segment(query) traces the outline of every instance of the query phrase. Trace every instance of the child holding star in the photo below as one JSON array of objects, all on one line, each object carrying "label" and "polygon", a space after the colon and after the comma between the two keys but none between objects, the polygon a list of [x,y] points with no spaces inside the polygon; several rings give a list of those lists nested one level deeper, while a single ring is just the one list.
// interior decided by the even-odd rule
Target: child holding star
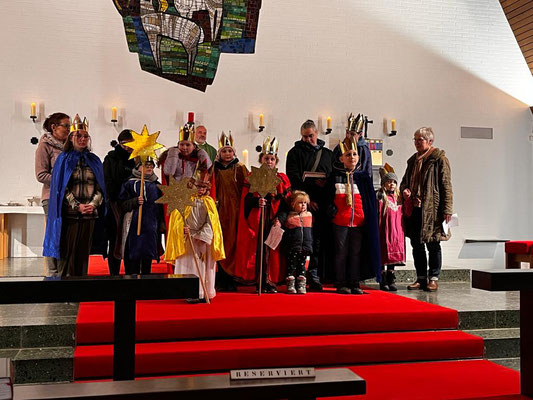
[{"label": "child holding star", "polygon": [[[173,210],[170,217],[168,233],[164,258],[166,262],[175,263],[175,274],[191,274],[197,276],[205,282],[199,286],[199,299],[186,299],[190,303],[206,303],[206,295],[211,299],[216,296],[215,285],[216,262],[225,258],[222,233],[219,217],[214,200],[209,195],[210,184],[208,171],[197,172],[191,182],[196,188],[196,192],[189,199],[192,204],[186,206],[182,214],[177,209]],[[205,286],[208,293],[204,293],[203,286]],[[196,267],[198,262],[200,276]]]}]

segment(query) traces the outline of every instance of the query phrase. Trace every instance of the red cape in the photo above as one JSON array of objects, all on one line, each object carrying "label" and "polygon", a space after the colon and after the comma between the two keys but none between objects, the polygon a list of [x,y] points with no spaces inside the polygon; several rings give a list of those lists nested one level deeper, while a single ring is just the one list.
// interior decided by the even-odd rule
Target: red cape
[{"label": "red cape", "polygon": [[[245,198],[249,191],[250,184],[246,181],[241,198],[237,238],[237,249],[235,271],[235,276],[239,281],[249,284],[253,284],[258,282],[258,278],[256,275],[256,255],[258,244],[257,242],[260,236],[260,224],[261,212],[260,208],[252,208],[247,218],[245,218]],[[267,282],[271,284],[276,284],[284,281],[286,277],[285,260],[280,253],[280,245],[274,251],[265,245],[266,251],[269,251],[269,265],[263,265],[263,268],[267,269]],[[287,176],[281,172],[276,175],[281,179],[281,183],[277,187],[277,192],[270,204],[270,220],[265,219],[264,223],[265,232],[269,232],[272,221],[278,211],[281,201],[287,201],[290,194],[290,182]],[[263,241],[267,240],[267,234],[263,234]],[[254,193],[253,197],[259,197],[258,193]]]}]

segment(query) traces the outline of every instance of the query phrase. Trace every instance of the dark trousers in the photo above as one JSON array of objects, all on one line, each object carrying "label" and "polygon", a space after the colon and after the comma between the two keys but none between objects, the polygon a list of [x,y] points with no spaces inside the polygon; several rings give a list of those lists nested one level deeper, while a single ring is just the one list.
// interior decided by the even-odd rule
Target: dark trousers
[{"label": "dark trousers", "polygon": [[314,221],[312,229],[313,235],[313,254],[311,257],[307,273],[310,282],[320,283],[321,278],[323,279],[329,275],[326,269],[326,260],[328,251],[328,245],[331,245],[330,241],[331,229],[329,220],[325,214],[325,210],[321,209],[317,212],[312,212]]},{"label": "dark trousers", "polygon": [[334,280],[336,288],[344,287],[348,287],[352,288],[357,287],[360,279],[361,254],[363,233],[362,228],[356,227],[346,227],[333,224],[333,229],[335,244],[334,243],[335,253],[335,276]]},{"label": "dark trousers", "polygon": [[73,219],[63,218],[62,229],[61,227],[60,250],[61,257],[58,261],[58,275],[62,277],[69,276],[86,276],[88,271],[88,264],[94,226],[94,219]]},{"label": "dark trousers", "polygon": [[106,216],[106,231],[108,239],[108,266],[110,275],[115,276],[119,275],[120,271],[121,263],[121,259],[115,257],[115,250],[117,238],[117,224],[122,225],[122,219],[118,204],[118,203],[113,201],[109,201],[108,206],[108,212]]},{"label": "dark trousers", "polygon": [[137,274],[141,274],[145,275],[151,273],[152,260],[150,259],[134,260],[126,258],[124,260],[125,274],[130,275]]},{"label": "dark trousers", "polygon": [[[47,268],[47,275],[50,276],[57,276],[58,274],[58,260],[52,257],[44,257],[45,259],[46,264]],[[42,200],[42,206],[44,211],[45,217],[46,219],[48,215],[48,210],[49,200]]]},{"label": "dark trousers", "polygon": [[[422,226],[422,213],[421,208],[416,207],[413,211],[410,221],[412,231],[410,239],[415,268],[419,279],[423,279],[428,277],[428,263],[429,265],[429,278],[438,278],[442,267],[442,254],[440,242],[436,242],[422,243],[420,237]],[[428,253],[429,258],[426,255],[426,246]]]},{"label": "dark trousers", "polygon": [[118,259],[114,257],[112,249],[114,249],[116,243],[116,239],[114,231],[109,238],[109,247],[110,251],[108,253],[108,266],[110,274],[110,275],[114,276],[118,276],[120,272],[121,263],[121,259]]},{"label": "dark trousers", "polygon": [[305,267],[306,259],[308,255],[304,252],[296,251],[290,251],[287,255],[287,276],[305,276]]}]

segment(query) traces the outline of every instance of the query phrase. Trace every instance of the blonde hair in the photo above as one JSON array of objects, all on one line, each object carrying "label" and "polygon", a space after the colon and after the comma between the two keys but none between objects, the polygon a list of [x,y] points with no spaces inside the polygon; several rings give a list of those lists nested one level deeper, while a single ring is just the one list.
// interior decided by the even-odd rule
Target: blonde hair
[{"label": "blonde hair", "polygon": [[[382,200],[383,204],[382,215],[385,215],[387,211],[388,207],[388,200],[387,193],[385,188],[385,184],[390,181],[394,181],[394,179],[388,179],[384,181],[382,181],[380,189],[377,192],[377,196],[378,200]],[[399,187],[398,182],[396,182],[396,186],[393,193],[394,200],[397,201],[400,195]]]},{"label": "blonde hair", "polygon": [[296,190],[292,192],[290,199],[290,204],[292,209],[294,209],[294,206],[297,202],[304,201],[308,204],[310,203],[310,198],[308,194],[306,192],[298,190]]}]

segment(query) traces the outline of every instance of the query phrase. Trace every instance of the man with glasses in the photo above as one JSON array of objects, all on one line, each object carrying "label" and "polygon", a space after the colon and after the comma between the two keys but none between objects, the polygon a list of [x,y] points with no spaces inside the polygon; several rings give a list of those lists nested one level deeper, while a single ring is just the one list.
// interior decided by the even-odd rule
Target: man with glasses
[{"label": "man with glasses", "polygon": [[288,153],[286,163],[286,171],[291,184],[291,189],[304,191],[309,195],[310,199],[309,209],[312,213],[314,218],[313,233],[313,255],[308,270],[309,290],[322,291],[322,286],[319,275],[325,276],[325,241],[329,236],[330,223],[326,213],[327,199],[324,188],[327,179],[331,173],[332,169],[333,153],[325,146],[325,142],[318,138],[318,132],[315,123],[311,120],[306,120],[300,128],[301,140],[295,142],[293,147]]},{"label": "man with glasses", "polygon": [[[446,241],[451,237],[451,231],[444,232],[443,221],[449,222],[453,213],[453,197],[450,165],[444,151],[433,146],[434,138],[434,133],[431,127],[423,127],[414,132],[414,144],[417,151],[407,162],[407,168],[400,186],[406,214],[405,223],[406,236],[410,237],[415,268],[417,273],[417,281],[408,286],[408,290],[421,290],[436,291],[438,287],[438,279],[442,265],[442,255],[440,241]],[[426,254],[426,246],[428,251],[428,258]]]},{"label": "man with glasses", "polygon": [[128,180],[132,174],[132,170],[135,166],[135,161],[129,159],[132,149],[124,145],[133,140],[131,130],[125,129],[119,135],[117,139],[118,143],[113,150],[109,151],[103,161],[104,175],[107,192],[107,203],[108,209],[105,221],[108,243],[108,262],[109,270],[111,275],[118,275],[120,270],[121,260],[121,244],[123,220],[124,214],[119,204],[119,196],[122,184]]}]

